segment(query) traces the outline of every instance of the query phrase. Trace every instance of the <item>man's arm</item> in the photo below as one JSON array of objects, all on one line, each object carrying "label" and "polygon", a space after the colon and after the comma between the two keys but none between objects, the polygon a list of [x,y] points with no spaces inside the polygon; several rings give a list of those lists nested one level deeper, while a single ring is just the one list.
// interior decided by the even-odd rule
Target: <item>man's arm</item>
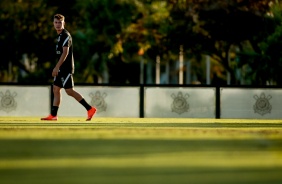
[{"label": "man's arm", "polygon": [[52,75],[54,77],[58,75],[59,69],[61,65],[62,65],[66,58],[69,52],[69,47],[63,47],[63,52],[58,62],[53,70]]}]

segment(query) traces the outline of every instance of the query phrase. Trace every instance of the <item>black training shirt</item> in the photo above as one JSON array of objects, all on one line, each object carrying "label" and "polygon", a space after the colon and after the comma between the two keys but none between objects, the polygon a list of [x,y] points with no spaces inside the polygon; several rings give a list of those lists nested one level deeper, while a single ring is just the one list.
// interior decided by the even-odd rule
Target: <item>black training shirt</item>
[{"label": "black training shirt", "polygon": [[56,55],[58,59],[59,60],[63,52],[63,47],[69,47],[69,52],[65,60],[61,66],[60,67],[60,72],[69,73],[73,74],[74,72],[74,66],[73,51],[72,42],[72,38],[69,32],[65,29],[64,28],[60,34],[58,34],[56,48]]}]

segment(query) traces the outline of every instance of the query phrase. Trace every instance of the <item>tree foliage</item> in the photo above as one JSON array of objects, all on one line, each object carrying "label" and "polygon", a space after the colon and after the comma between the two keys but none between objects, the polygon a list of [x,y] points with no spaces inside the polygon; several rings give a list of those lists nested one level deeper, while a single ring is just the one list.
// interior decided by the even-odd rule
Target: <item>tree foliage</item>
[{"label": "tree foliage", "polygon": [[264,36],[269,34],[274,30],[272,18],[267,15],[270,11],[271,0],[245,1],[247,0],[217,0],[219,1],[205,0],[200,1],[186,0],[183,6],[183,1],[174,1],[174,11],[178,13],[182,11],[182,16],[177,17],[188,17],[183,20],[189,20],[184,24],[192,26],[186,33],[182,33],[190,36],[183,36],[183,44],[188,44],[187,48],[191,48],[192,53],[205,53],[212,56],[212,58],[221,64],[225,69],[225,71],[231,73],[231,83],[236,84],[238,82],[235,76],[235,70],[241,63],[233,61],[230,54],[233,52],[239,52],[235,48],[238,50],[242,49],[245,42],[248,40],[255,49]]},{"label": "tree foliage", "polygon": [[[110,70],[117,65],[110,67],[110,59],[118,62],[119,59],[118,56],[122,51],[122,49],[119,45],[120,41],[120,35],[123,29],[125,29],[131,21],[131,16],[134,11],[134,7],[129,2],[125,0],[116,1],[108,0],[103,1],[78,1],[75,8],[79,10],[80,23],[78,29],[74,32],[75,36],[79,42],[78,45],[80,46],[77,51],[77,57],[82,61],[90,61],[83,64],[80,68],[85,68],[84,72],[83,77],[93,82],[96,75],[103,77],[103,73],[100,71]],[[120,69],[120,78],[124,73],[120,67]],[[114,79],[117,77],[111,77]]]},{"label": "tree foliage", "polygon": [[[33,58],[39,61],[38,64],[37,69],[40,69],[41,67],[40,63],[44,63],[51,59],[51,55],[46,53],[50,52],[49,44],[53,44],[52,33],[49,28],[52,26],[51,17],[56,8],[47,6],[45,0],[32,1],[28,1],[20,0],[16,1],[2,0],[0,5],[1,9],[0,19],[0,23],[1,27],[0,32],[1,38],[0,36],[1,62],[1,79],[5,78],[5,71],[8,67],[9,63],[11,63],[17,68],[18,68],[31,76],[35,70],[28,67],[32,64],[31,63],[27,64],[23,62],[23,54],[27,54],[29,58]],[[38,75],[42,80],[46,80],[46,76],[45,78],[44,75]],[[14,75],[17,75],[18,71],[16,69]]]},{"label": "tree foliage", "polygon": [[[59,1],[47,0],[1,0],[0,5],[0,46],[1,52],[0,81],[7,82],[51,82],[49,74],[56,61],[54,57],[54,39],[56,35],[52,23],[54,13],[63,13],[66,18],[66,28],[72,33],[74,44],[76,67],[76,82],[91,83],[96,82],[101,78],[108,83],[139,83],[139,64],[141,55],[147,60],[154,60],[158,54],[164,61],[177,61],[180,44],[185,48],[185,57],[193,58],[200,63],[202,55],[210,55],[213,61],[223,68],[212,72],[222,79],[227,81],[227,73],[231,74],[231,84],[240,84],[240,76],[236,75],[238,71],[248,68],[243,77],[248,78],[250,84],[282,83],[280,73],[282,65],[280,48],[282,44],[281,37],[282,31],[281,24],[282,10],[280,1],[270,0],[161,0],[156,1],[150,0],[105,0],[101,1],[89,0],[80,1],[76,0],[63,0]],[[199,71],[202,65],[197,64]],[[196,72],[199,76],[201,72]]]}]

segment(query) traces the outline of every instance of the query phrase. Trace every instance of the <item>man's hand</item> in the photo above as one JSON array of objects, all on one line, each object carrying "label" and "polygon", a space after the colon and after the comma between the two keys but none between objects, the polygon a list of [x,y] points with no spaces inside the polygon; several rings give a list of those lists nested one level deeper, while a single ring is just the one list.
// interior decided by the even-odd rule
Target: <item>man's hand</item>
[{"label": "man's hand", "polygon": [[58,75],[59,70],[60,69],[56,67],[53,69],[52,76],[53,77],[54,77]]}]

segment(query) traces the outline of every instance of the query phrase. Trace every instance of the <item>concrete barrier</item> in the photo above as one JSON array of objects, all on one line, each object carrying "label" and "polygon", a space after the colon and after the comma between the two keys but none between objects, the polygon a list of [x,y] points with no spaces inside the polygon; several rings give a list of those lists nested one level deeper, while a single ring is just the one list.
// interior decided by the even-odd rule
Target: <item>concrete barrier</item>
[{"label": "concrete barrier", "polygon": [[[106,87],[100,86],[76,86],[75,88],[78,92],[84,96],[85,100],[98,109],[97,113],[96,113],[95,117],[139,117],[140,109],[140,101],[139,103],[140,95],[140,87],[110,87],[104,86]],[[80,104],[73,98],[69,96],[65,93],[64,89],[62,89],[62,102],[58,112],[58,116],[81,116],[86,117],[86,111],[84,107]]]},{"label": "concrete barrier", "polygon": [[[218,118],[251,119],[282,119],[282,89],[266,87],[258,88],[236,87],[201,87],[161,86],[75,86],[75,89],[84,96],[85,100],[98,109],[96,117],[132,117],[165,118]],[[51,86],[13,85],[0,85],[0,116],[46,116],[50,113],[51,99]],[[62,101],[58,113],[59,116],[76,117],[86,117],[86,109],[74,99],[68,96],[62,88]]]},{"label": "concrete barrier", "polygon": [[144,116],[147,117],[155,117],[178,118],[215,118],[215,88],[211,87],[146,87],[144,90],[145,95]]},{"label": "concrete barrier", "polygon": [[221,113],[221,118],[243,118],[249,119],[247,118],[260,119],[282,119],[282,90],[274,88],[221,88],[220,91]]},{"label": "concrete barrier", "polygon": [[45,116],[49,113],[50,103],[50,86],[19,86],[5,85],[1,85],[0,88],[0,116]]}]

